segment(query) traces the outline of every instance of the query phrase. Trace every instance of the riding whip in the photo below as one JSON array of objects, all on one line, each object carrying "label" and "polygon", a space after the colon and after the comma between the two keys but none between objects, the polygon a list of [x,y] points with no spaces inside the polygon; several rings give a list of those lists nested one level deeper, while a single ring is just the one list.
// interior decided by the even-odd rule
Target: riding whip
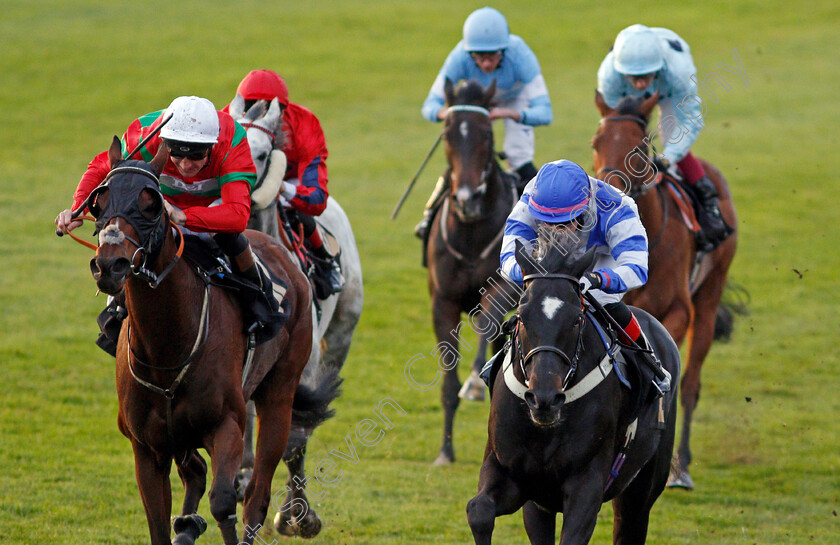
[{"label": "riding whip", "polygon": [[440,142],[443,136],[443,132],[441,132],[425,158],[397,204],[390,218],[394,220],[421,173],[433,154]]},{"label": "riding whip", "polygon": [[[647,352],[635,343],[624,330],[606,310],[595,298],[591,293],[587,292],[584,296],[587,302],[595,309],[597,313],[610,322],[613,327],[622,334],[626,342],[630,348],[646,353]],[[667,377],[664,370],[658,366],[648,357],[642,357],[643,360],[656,376],[660,380],[665,380]]]},{"label": "riding whip", "polygon": [[[127,156],[129,158],[139,150],[172,119],[174,114],[171,114],[165,119],[143,139],[138,144]],[[80,206],[78,209],[72,211],[71,215],[71,219],[76,219],[88,205],[88,200],[86,199]],[[62,237],[64,233],[57,229],[56,234],[57,236]]]}]

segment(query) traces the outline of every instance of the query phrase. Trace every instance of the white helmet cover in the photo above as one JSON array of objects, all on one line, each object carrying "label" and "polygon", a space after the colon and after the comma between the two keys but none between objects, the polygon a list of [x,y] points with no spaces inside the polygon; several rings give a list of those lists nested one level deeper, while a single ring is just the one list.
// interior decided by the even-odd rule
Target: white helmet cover
[{"label": "white helmet cover", "polygon": [[660,40],[650,28],[640,24],[635,24],[621,31],[616,38],[613,50],[615,70],[621,74],[635,76],[654,73],[660,70],[664,64],[663,54],[660,45]]},{"label": "white helmet cover", "polygon": [[172,118],[162,129],[160,135],[161,139],[190,143],[213,144],[217,142],[220,128],[217,110],[210,100],[194,96],[183,96],[174,99],[165,112],[164,120],[171,114]]}]

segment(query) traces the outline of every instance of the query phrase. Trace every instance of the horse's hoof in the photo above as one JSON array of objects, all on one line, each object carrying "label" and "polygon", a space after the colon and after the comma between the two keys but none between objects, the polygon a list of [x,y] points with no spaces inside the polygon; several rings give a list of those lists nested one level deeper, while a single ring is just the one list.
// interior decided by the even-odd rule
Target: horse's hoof
[{"label": "horse's hoof", "polygon": [[299,528],[290,517],[286,516],[282,513],[278,512],[275,516],[273,523],[275,529],[280,535],[289,536],[297,536],[299,533]]},{"label": "horse's hoof", "polygon": [[670,474],[666,486],[669,488],[679,488],[687,490],[693,490],[695,487],[694,483],[690,475],[687,471],[675,469]]},{"label": "horse's hoof", "polygon": [[185,516],[180,516],[174,519],[173,524],[173,531],[177,534],[172,541],[172,545],[193,545],[198,537],[206,531],[207,525],[206,520],[198,514],[193,514]]},{"label": "horse's hoof", "polygon": [[477,401],[484,401],[485,397],[485,386],[483,382],[475,371],[473,371],[458,393],[458,397],[462,399]]},{"label": "horse's hoof", "polygon": [[322,526],[322,522],[319,516],[314,511],[310,511],[304,519],[298,523],[298,535],[302,538],[306,539],[315,537],[321,530]]},{"label": "horse's hoof", "polygon": [[245,490],[251,479],[253,472],[253,468],[244,468],[239,470],[234,480],[234,484],[237,496],[237,502],[244,502],[244,496]]},{"label": "horse's hoof", "polygon": [[435,467],[451,465],[455,461],[453,457],[441,453],[436,459],[433,463],[434,468]]}]

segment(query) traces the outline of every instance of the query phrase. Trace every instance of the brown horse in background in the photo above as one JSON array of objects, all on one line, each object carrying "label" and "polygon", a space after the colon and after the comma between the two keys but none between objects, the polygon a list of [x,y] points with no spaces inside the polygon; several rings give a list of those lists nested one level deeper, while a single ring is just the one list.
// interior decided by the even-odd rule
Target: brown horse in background
[{"label": "brown horse in background", "polygon": [[699,400],[701,368],[714,338],[716,320],[729,269],[736,251],[737,241],[737,216],[728,185],[720,171],[707,161],[701,159],[704,169],[717,188],[723,217],[736,231],[715,249],[706,255],[697,253],[693,233],[683,220],[681,211],[671,191],[657,181],[662,179],[649,157],[650,138],[647,131],[649,116],[658,101],[658,93],[646,100],[627,98],[614,109],[610,108],[598,92],[595,101],[602,118],[592,142],[596,176],[628,193],[636,202],[649,239],[649,277],[645,286],[627,293],[624,300],[627,304],[642,308],[661,321],[678,345],[688,338],[688,356],[680,386],[683,423],[680,443],[668,485],[693,489],[694,484],[688,471],[691,455],[689,444],[692,416]]},{"label": "brown horse in background", "polygon": [[293,397],[311,348],[312,330],[310,289],[307,281],[283,248],[261,233],[247,231],[254,251],[287,286],[288,320],[276,336],[256,347],[252,360],[248,359],[248,341],[239,304],[230,292],[219,289],[185,260],[179,260],[183,236],[176,235],[165,209],[157,178],[169,156],[163,145],[152,163],[121,159],[119,139],[115,139],[109,151],[112,169],[106,183],[94,190],[87,203],[97,222],[100,245],[90,267],[101,291],[115,296],[124,290],[128,313],[119,338],[116,362],[116,385],[119,404],[118,422],[120,430],[131,442],[134,452],[136,475],[153,545],[169,545],[171,505],[170,470],[173,459],[186,490],[181,515],[174,520],[175,544],[192,544],[207,524],[195,513],[206,486],[207,465],[196,449],[205,448],[212,460],[213,482],[209,496],[211,514],[218,522],[225,545],[237,545],[236,524],[237,495],[233,483],[242,455],[247,399],[254,399],[260,423],[253,477],[245,491],[242,542],[250,544],[265,519],[270,501],[270,483],[289,436]]},{"label": "brown horse in background", "polygon": [[[501,350],[504,340],[500,333],[500,322],[518,299],[518,291],[503,278],[499,270],[502,237],[506,220],[516,201],[517,194],[496,160],[492,128],[489,112],[495,91],[495,81],[486,89],[476,81],[463,82],[455,89],[448,79],[445,83],[445,93],[449,110],[444,123],[444,138],[449,169],[450,188],[442,207],[431,223],[426,258],[428,265],[428,286],[432,301],[432,319],[438,343],[432,354],[440,358],[439,366],[444,372],[441,398],[445,416],[442,447],[434,465],[448,464],[455,460],[452,433],[455,412],[459,404],[460,383],[457,370],[460,335],[470,326],[480,336],[471,379],[480,385],[482,395],[484,386],[477,377],[485,361],[488,342],[493,341],[495,351]],[[462,312],[468,314],[467,323],[461,321]]]}]

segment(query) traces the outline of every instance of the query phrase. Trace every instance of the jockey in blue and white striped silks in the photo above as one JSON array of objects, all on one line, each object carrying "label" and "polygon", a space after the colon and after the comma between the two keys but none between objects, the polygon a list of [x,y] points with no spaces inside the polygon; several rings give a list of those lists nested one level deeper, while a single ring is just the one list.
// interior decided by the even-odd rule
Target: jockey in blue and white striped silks
[{"label": "jockey in blue and white striped silks", "polygon": [[646,232],[640,220],[635,202],[617,189],[590,176],[578,165],[566,159],[544,164],[537,175],[526,187],[522,196],[510,214],[506,223],[500,259],[502,271],[520,286],[523,282],[522,271],[515,258],[515,243],[517,239],[531,249],[536,239],[540,223],[552,224],[565,223],[575,219],[579,226],[571,238],[578,240],[571,251],[579,257],[592,247],[597,247],[593,270],[600,278],[600,288],[590,291],[602,305],[620,301],[625,291],[645,285],[648,277],[648,242]]}]

